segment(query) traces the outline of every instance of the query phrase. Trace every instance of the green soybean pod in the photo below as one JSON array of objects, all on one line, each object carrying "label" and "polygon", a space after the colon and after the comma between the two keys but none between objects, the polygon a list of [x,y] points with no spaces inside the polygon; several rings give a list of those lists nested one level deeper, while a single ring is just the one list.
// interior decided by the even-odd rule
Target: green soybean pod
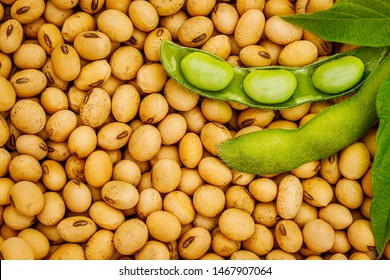
[{"label": "green soybean pod", "polygon": [[234,76],[234,68],[229,64],[223,61],[206,54],[198,52],[194,52],[189,54],[182,60],[181,64],[181,68],[184,76],[186,80],[194,86],[201,89],[211,91],[216,91],[221,90],[227,86],[230,83]]},{"label": "green soybean pod", "polygon": [[266,129],[248,134],[218,144],[218,155],[229,167],[244,172],[254,174],[275,174],[291,170],[307,162],[328,157],[360,139],[377,119],[375,107],[375,102],[378,90],[382,82],[390,72],[390,55],[379,64],[367,78],[357,94],[345,101],[332,106],[320,113],[304,125],[294,130],[274,129],[270,130]]},{"label": "green soybean pod", "polygon": [[320,90],[329,94],[337,94],[345,91],[357,85],[362,78],[364,73],[365,67],[364,63],[358,58],[354,56],[344,56],[344,57],[331,61],[318,67],[314,72],[312,76],[312,80],[314,87]]},{"label": "green soybean pod", "polygon": [[254,100],[261,103],[270,104],[275,104],[283,102],[289,99],[293,94],[297,86],[297,80],[294,74],[287,70],[281,69],[276,70],[256,70],[248,74],[245,78],[243,82],[243,88],[245,93]]}]

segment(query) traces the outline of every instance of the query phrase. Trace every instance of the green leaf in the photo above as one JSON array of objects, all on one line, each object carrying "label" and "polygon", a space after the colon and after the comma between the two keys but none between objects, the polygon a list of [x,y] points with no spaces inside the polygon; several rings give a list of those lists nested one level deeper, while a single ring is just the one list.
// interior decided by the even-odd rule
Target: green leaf
[{"label": "green leaf", "polygon": [[379,124],[376,141],[377,146],[377,150],[372,169],[373,195],[373,199],[370,210],[372,228],[376,244],[376,249],[380,257],[383,254],[384,248],[388,240],[390,240],[390,171],[390,116],[390,74],[382,84],[376,100],[376,108],[379,119]]},{"label": "green leaf", "polygon": [[390,0],[339,0],[329,9],[324,11],[320,11],[308,14],[298,14],[281,17],[290,23],[300,27],[316,35],[326,41],[330,41],[364,46],[381,47],[390,45]]}]

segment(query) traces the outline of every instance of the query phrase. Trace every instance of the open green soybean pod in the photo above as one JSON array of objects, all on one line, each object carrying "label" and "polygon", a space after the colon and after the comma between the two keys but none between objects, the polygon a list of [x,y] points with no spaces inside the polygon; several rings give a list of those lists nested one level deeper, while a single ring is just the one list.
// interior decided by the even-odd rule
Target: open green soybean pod
[{"label": "open green soybean pod", "polygon": [[[234,73],[233,77],[229,83],[224,88],[215,90],[204,90],[191,84],[185,77],[181,67],[181,63],[186,56],[195,52],[206,54],[215,59],[230,66],[226,61],[210,53],[194,48],[190,48],[181,46],[169,41],[162,41],[160,52],[161,61],[169,76],[181,85],[203,96],[216,99],[237,102],[252,107],[259,108],[276,109],[274,110],[289,108],[305,103],[310,102],[325,100],[355,92],[362,84],[366,78],[384,57],[388,48],[379,48],[363,47],[348,52],[336,54],[327,58],[303,67],[293,67],[271,66],[243,68],[232,66]],[[296,87],[292,95],[286,100],[281,99],[281,103],[261,103],[251,98],[245,93],[243,85],[247,75],[257,70],[286,70],[293,74],[296,78]],[[359,82],[351,88],[337,94],[329,94],[315,88],[312,82],[312,76],[315,70],[320,66],[346,56],[353,56],[358,58],[364,63],[364,71],[363,76]],[[199,81],[196,77],[197,73],[193,73],[194,79]]]}]

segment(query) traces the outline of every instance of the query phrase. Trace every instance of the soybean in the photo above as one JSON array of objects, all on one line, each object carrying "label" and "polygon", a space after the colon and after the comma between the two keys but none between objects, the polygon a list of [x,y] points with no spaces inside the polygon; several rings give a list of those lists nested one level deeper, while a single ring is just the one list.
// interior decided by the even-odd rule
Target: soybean
[{"label": "soybean", "polygon": [[81,121],[84,125],[88,125],[94,128],[102,125],[106,120],[110,114],[111,104],[111,99],[108,93],[104,89],[100,88],[93,88],[88,92],[83,101],[80,107],[80,117]]},{"label": "soybean", "polygon": [[28,216],[20,214],[13,205],[9,204],[5,208],[3,212],[3,218],[5,225],[6,225],[13,230],[14,230],[18,231],[23,230],[29,227],[33,224],[35,220],[35,216]]},{"label": "soybean", "polygon": [[1,114],[0,116],[0,122],[1,120],[0,127],[0,146],[2,147],[6,144],[9,139],[10,135],[10,130],[7,122]]},{"label": "soybean", "polygon": [[241,63],[246,67],[258,67],[267,66],[271,65],[272,61],[271,57],[267,49],[262,46],[258,45],[250,45],[241,49],[239,53],[239,58]]},{"label": "soybean", "polygon": [[71,81],[75,79],[79,74],[81,69],[81,65],[80,58],[78,53],[74,47],[68,44],[62,44],[54,48],[51,55],[51,60],[53,64],[53,70],[56,75],[61,79],[65,81]]},{"label": "soybean", "polygon": [[8,78],[9,74],[10,76],[12,65],[12,61],[10,57],[6,54],[4,53],[0,53],[0,60],[1,64],[0,71],[0,76],[4,78]]},{"label": "soybean", "polygon": [[93,128],[89,126],[85,125],[80,125],[73,130],[69,136],[67,141],[68,143],[68,148],[70,153],[75,155],[79,158],[85,158],[94,151],[97,145],[97,136]]},{"label": "soybean", "polygon": [[159,16],[170,16],[179,12],[182,7],[184,6],[185,2],[184,0],[175,0],[167,2],[163,0],[150,0],[149,2],[153,5],[157,12]]},{"label": "soybean", "polygon": [[346,178],[351,179],[360,179],[366,173],[370,166],[370,155],[369,151],[365,145],[361,142],[357,142],[352,144],[340,151],[339,164],[340,173]]},{"label": "soybean", "polygon": [[318,51],[316,46],[312,42],[305,40],[299,40],[290,43],[283,48],[280,53],[278,60],[279,64],[283,66],[296,67],[301,67],[312,64],[317,59],[318,55]]},{"label": "soybean", "polygon": [[214,252],[218,254],[219,256],[226,257],[230,256],[235,252],[236,252],[240,249],[241,243],[240,241],[235,241],[230,239],[223,235],[218,227],[212,231],[212,241],[211,246]]},{"label": "soybean", "polygon": [[[182,70],[185,78],[188,82],[194,86],[204,90],[212,91],[216,91],[221,90],[227,86],[232,80],[234,75],[234,71],[233,67],[226,63],[217,59],[202,53],[195,52],[188,55],[182,60],[181,65]],[[192,75],[195,71],[198,75]]]},{"label": "soybean", "polygon": [[143,190],[142,190],[139,195],[139,199],[136,208],[137,213],[141,219],[146,220],[146,219],[151,213],[155,211],[162,210],[163,205],[163,201],[161,195],[156,189],[152,188],[148,188]]},{"label": "soybean", "polygon": [[237,23],[239,19],[239,15],[237,10],[232,6],[226,3],[217,3],[219,4],[215,5],[213,10],[211,14],[211,18],[214,24],[215,29],[220,32],[228,35],[233,34]]},{"label": "soybean", "polygon": [[286,70],[255,70],[246,76],[243,82],[243,88],[246,94],[254,100],[260,103],[270,104],[281,103],[289,99],[294,93],[296,89],[297,85],[297,81],[294,75],[290,72]]},{"label": "soybean", "polygon": [[354,56],[346,56],[330,62],[329,62],[318,67],[314,72],[312,78],[313,85],[318,89],[329,94],[336,94],[347,90],[355,86],[360,81],[363,76],[365,68],[364,63],[358,58]]},{"label": "soybean", "polygon": [[303,186],[299,179],[293,175],[286,175],[281,181],[278,187],[278,193],[276,199],[276,206],[277,212],[282,218],[287,219],[291,219],[296,217],[302,204],[303,198]]},{"label": "soybean", "polygon": [[21,69],[39,69],[43,66],[46,61],[46,53],[44,49],[38,44],[34,44],[27,43],[23,44],[18,48],[13,55],[13,58],[15,65]]},{"label": "soybean", "polygon": [[308,203],[316,207],[324,207],[328,205],[331,201],[333,197],[333,190],[330,184],[325,180],[318,176],[314,176],[307,179],[302,180],[303,190],[303,199]]},{"label": "soybean", "polygon": [[85,260],[85,253],[83,248],[81,245],[73,243],[65,243],[63,244],[62,244],[50,255],[49,260]]},{"label": "soybean", "polygon": [[274,15],[266,21],[264,29],[265,34],[269,40],[280,45],[288,45],[288,44],[298,40],[303,36],[303,29],[299,27],[293,25],[285,21],[278,15]]},{"label": "soybean", "polygon": [[23,239],[32,247],[34,254],[34,259],[36,260],[40,260],[47,256],[49,252],[50,246],[49,241],[45,235],[36,229],[30,228],[28,228],[23,230],[18,233],[18,237],[22,238]]},{"label": "soybean", "polygon": [[115,9],[107,9],[101,12],[97,20],[97,26],[99,30],[108,36],[111,41],[119,42],[123,42],[129,40],[133,32],[133,24],[129,17],[125,14]]},{"label": "soybean", "polygon": [[66,173],[64,168],[59,162],[52,160],[48,159],[41,163],[42,172],[43,171],[41,180],[44,185],[48,189],[56,191],[61,190],[63,189],[67,181]]},{"label": "soybean", "polygon": [[10,192],[11,189],[15,183],[12,179],[4,177],[3,177],[1,178],[0,179],[0,205],[6,205],[11,203],[11,199]]},{"label": "soybean", "polygon": [[115,252],[115,248],[113,242],[114,238],[114,234],[112,231],[101,229],[94,233],[88,241],[85,248],[85,256],[87,260],[108,260],[113,256]]},{"label": "soybean", "polygon": [[303,228],[306,223],[311,220],[316,219],[319,217],[318,211],[317,208],[303,201],[299,210],[297,216],[295,216],[293,220],[297,223],[300,228]]},{"label": "soybean", "polygon": [[100,227],[104,229],[111,230],[115,230],[125,221],[125,217],[123,212],[111,206],[104,201],[96,201],[90,206],[88,211],[89,215],[94,222]]},{"label": "soybean", "polygon": [[353,219],[352,214],[348,208],[340,204],[336,203],[331,203],[326,206],[320,209],[319,212],[319,217],[323,220],[329,223],[335,230],[339,230],[347,228],[353,221]]},{"label": "soybean", "polygon": [[130,126],[124,123],[120,122],[112,122],[101,127],[97,135],[97,144],[102,148],[108,150],[115,150],[121,148],[127,144],[132,132],[132,130]]},{"label": "soybean", "polygon": [[236,241],[243,241],[251,237],[255,230],[255,223],[253,219],[249,213],[243,210],[235,208],[231,208],[224,210],[221,214],[219,218],[218,225],[222,233],[229,238]]},{"label": "soybean", "polygon": [[245,187],[236,185],[229,187],[225,192],[225,198],[226,202],[225,206],[227,209],[230,208],[234,208],[243,210],[249,213],[250,214],[252,214],[255,207],[255,201],[252,196]]},{"label": "soybean", "polygon": [[12,237],[7,239],[1,244],[0,251],[5,260],[34,260],[34,253],[33,249],[27,241],[20,237]]},{"label": "soybean", "polygon": [[210,232],[206,229],[201,227],[193,227],[184,233],[180,239],[178,246],[178,250],[180,255],[183,259],[192,260],[197,259],[201,257],[207,252],[210,247],[211,243],[211,236]]},{"label": "soybean", "polygon": [[[134,253],[144,246],[148,239],[148,229],[145,223],[140,220],[141,219],[133,218],[122,223],[114,233],[114,245],[116,250],[120,253],[124,255],[130,255]],[[132,238],[128,238],[128,236],[132,236]]]},{"label": "soybean", "polygon": [[240,250],[235,252],[230,256],[230,260],[260,260],[260,257],[254,253],[250,251],[246,250]]},{"label": "soybean", "polygon": [[38,214],[43,209],[44,205],[44,197],[41,191],[36,184],[28,181],[20,181],[15,183],[10,190],[10,196],[16,209],[20,214],[28,216],[34,216]]},{"label": "soybean", "polygon": [[258,203],[257,203],[253,212],[252,215],[256,223],[259,224],[263,225],[267,227],[272,227],[276,225],[276,224],[280,219],[281,218],[278,213],[277,210],[275,201],[270,202]]},{"label": "soybean", "polygon": [[165,243],[155,240],[149,240],[135,255],[135,260],[169,260],[170,257],[170,253]]},{"label": "soybean", "polygon": [[246,11],[250,9],[256,9],[263,10],[265,6],[265,0],[254,0],[250,1],[242,0],[238,0],[236,4],[237,5],[236,8],[239,14],[241,15]]},{"label": "soybean", "polygon": [[188,111],[194,108],[199,100],[199,96],[195,92],[191,91],[177,83],[176,81],[171,78],[169,78],[164,87],[164,96],[170,106],[175,109],[179,111]]},{"label": "soybean", "polygon": [[130,183],[123,181],[111,180],[104,185],[102,189],[102,199],[107,202],[111,206],[117,209],[123,210],[132,208],[132,207],[136,206],[139,200],[139,194],[136,188]]},{"label": "soybean", "polygon": [[207,183],[218,186],[226,186],[231,182],[232,178],[232,173],[230,169],[222,162],[218,158],[211,156],[206,156],[199,162],[198,166],[198,170],[199,174]]},{"label": "soybean", "polygon": [[124,122],[128,122],[132,120],[136,116],[140,102],[140,95],[137,89],[133,85],[125,84],[118,87],[115,91],[112,97],[112,113],[114,117],[117,121]]},{"label": "soybean", "polygon": [[[98,31],[85,31],[78,34],[75,38],[73,45],[76,50],[81,58],[88,60],[97,60],[106,58],[109,54],[111,50],[111,44],[110,39],[105,33]],[[91,52],[91,50],[92,49],[95,51]]]},{"label": "soybean", "polygon": [[181,224],[182,225],[189,224],[194,220],[195,216],[195,209],[192,202],[191,198],[185,193],[181,191],[175,191],[171,192],[164,197],[163,204],[163,208],[177,217]]},{"label": "soybean", "polygon": [[148,228],[149,234],[154,238],[162,242],[171,242],[175,240],[180,236],[181,230],[181,225],[179,220],[176,216],[169,212],[162,210],[152,212],[146,219],[146,224]]},{"label": "soybean", "polygon": [[59,195],[58,192],[52,191],[48,191],[43,194],[44,200],[44,206],[40,213],[38,213],[37,218],[42,226],[53,226],[57,224],[61,221],[65,214],[66,209],[66,205],[62,196]]},{"label": "soybean", "polygon": [[96,187],[103,187],[110,179],[112,175],[113,167],[112,162],[109,156],[105,151],[100,150],[96,150],[90,154],[87,158],[85,164],[85,179],[91,186]]},{"label": "soybean", "polygon": [[293,254],[289,253],[286,252],[281,249],[274,249],[267,254],[266,253],[265,259],[268,260],[296,260],[296,258]]},{"label": "soybean", "polygon": [[149,160],[154,157],[157,153],[161,146],[161,137],[158,129],[151,125],[145,124],[134,130],[129,140],[128,147],[129,152],[132,157],[136,160],[141,161],[145,161]]},{"label": "soybean", "polygon": [[81,213],[88,210],[92,203],[92,196],[90,191],[86,184],[77,180],[72,180],[67,182],[62,191],[64,201],[68,209],[76,213]]},{"label": "soybean", "polygon": [[9,164],[9,174],[12,179],[16,182],[25,181],[29,181],[34,183],[38,182],[41,178],[43,173],[42,167],[37,159],[29,155],[25,155],[21,154],[23,155],[18,155],[13,158],[12,159]]},{"label": "soybean", "polygon": [[209,217],[215,217],[223,211],[225,204],[225,196],[223,191],[219,188],[212,185],[206,184],[198,187],[195,191],[193,195],[193,202],[195,210],[200,214]]},{"label": "soybean", "polygon": [[188,47],[197,47],[202,45],[211,38],[214,28],[214,27],[211,19],[205,16],[197,16],[188,18],[179,28],[177,36],[180,43]]},{"label": "soybean", "polygon": [[232,136],[230,132],[226,126],[222,124],[215,122],[209,122],[202,127],[200,133],[200,137],[202,142],[205,149],[213,155],[218,156],[217,145],[220,143],[232,138]]},{"label": "soybean", "polygon": [[164,85],[168,78],[168,76],[160,63],[155,63],[151,62],[143,65],[140,67],[137,73],[137,84],[141,91],[145,93],[153,93],[160,92],[164,87]]},{"label": "soybean", "polygon": [[35,96],[42,92],[47,85],[47,79],[43,72],[39,70],[35,69],[25,69],[16,73],[11,77],[10,82],[14,88],[17,96],[22,98],[31,97]]},{"label": "soybean", "polygon": [[346,178],[342,178],[336,183],[335,190],[335,195],[338,201],[343,205],[350,209],[356,209],[360,206],[363,201],[364,197],[364,193],[360,183],[358,180],[350,179]]},{"label": "soybean", "polygon": [[263,225],[256,223],[255,226],[255,230],[251,237],[241,242],[243,248],[252,252],[260,256],[262,256],[270,252],[274,246],[274,242],[275,243],[273,234],[270,229]]},{"label": "soybean", "polygon": [[352,246],[353,247],[357,250],[363,252],[368,252],[374,250],[375,250],[375,241],[371,227],[370,221],[368,220],[362,219],[358,219],[353,222],[348,228],[347,233],[348,234],[348,238]]},{"label": "soybean", "polygon": [[128,10],[128,14],[131,21],[136,28],[144,32],[148,32],[156,28],[159,20],[159,16],[156,10],[152,4],[148,2],[139,2],[133,1],[130,5]]},{"label": "soybean", "polygon": [[67,110],[69,107],[69,102],[67,98],[66,93],[60,89],[55,87],[47,87],[41,92],[40,99],[41,105],[47,113],[51,115],[58,111],[63,110]]},{"label": "soybean", "polygon": [[57,229],[59,234],[63,240],[67,241],[72,243],[85,242],[96,232],[97,226],[95,222],[90,218],[82,216],[71,216],[73,217],[68,217],[64,219],[57,225]]},{"label": "soybean", "polygon": [[249,9],[244,12],[240,17],[237,22],[236,27],[234,33],[234,39],[238,46],[242,48],[251,45],[255,44],[261,37],[265,28],[266,23],[264,14],[261,10],[254,8],[256,9]]},{"label": "soybean", "polygon": [[18,20],[14,19],[9,19],[3,23],[0,28],[0,51],[1,51],[6,54],[15,52],[18,49],[22,42],[23,38],[23,28],[21,24]]},{"label": "soybean", "polygon": [[300,227],[292,220],[281,220],[276,224],[275,229],[275,238],[280,248],[289,253],[294,253],[298,251],[301,247],[303,243],[303,238]]},{"label": "soybean", "polygon": [[276,183],[272,180],[268,178],[257,178],[255,179],[249,183],[249,191],[253,197],[257,200],[261,202],[270,202],[274,200],[277,196],[278,187]]},{"label": "soybean", "polygon": [[321,253],[329,250],[333,246],[334,242],[334,231],[332,227],[326,222],[320,219],[315,219],[306,223],[302,230],[303,239],[305,244],[307,245],[308,249]]},{"label": "soybean", "polygon": [[64,22],[62,26],[61,31],[62,36],[66,42],[73,42],[76,36],[81,32],[87,31],[91,31],[95,30],[96,26],[96,24],[95,20],[92,15],[88,13],[83,11],[79,11],[69,16]]},{"label": "soybean", "polygon": [[114,180],[123,181],[128,183],[136,187],[137,186],[139,185],[141,178],[141,171],[139,167],[135,162],[131,160],[124,159],[119,161],[114,165],[112,179]]},{"label": "soybean", "polygon": [[[109,63],[104,59],[99,60],[95,60],[85,65],[80,69],[78,70],[79,74],[74,80],[75,86],[81,90],[89,90],[101,85],[108,80],[112,72]],[[76,68],[79,66],[75,66]]]}]

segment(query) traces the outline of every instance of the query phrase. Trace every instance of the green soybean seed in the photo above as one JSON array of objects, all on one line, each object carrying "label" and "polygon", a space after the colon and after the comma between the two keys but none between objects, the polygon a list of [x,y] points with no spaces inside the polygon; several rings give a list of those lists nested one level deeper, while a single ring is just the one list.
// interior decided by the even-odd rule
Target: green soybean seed
[{"label": "green soybean seed", "polygon": [[388,56],[372,71],[356,94],[347,100],[334,105],[323,111],[304,125],[295,130],[273,129],[265,129],[240,136],[218,144],[218,155],[224,161],[226,165],[235,170],[252,174],[276,174],[288,171],[308,162],[328,157],[360,139],[377,120],[375,105],[377,93],[380,86],[390,72],[390,56]]},{"label": "green soybean seed", "polygon": [[293,94],[297,86],[297,80],[294,74],[287,70],[280,69],[278,70],[256,70],[248,74],[245,78],[243,82],[243,88],[245,93],[254,100],[260,103],[271,104],[275,104],[283,102],[289,99]]},{"label": "green soybean seed", "polygon": [[345,91],[357,85],[362,78],[364,73],[365,67],[363,62],[358,58],[354,56],[346,56],[341,58],[331,61],[318,67],[314,72],[312,77],[312,81],[315,88],[329,94],[337,94]]},{"label": "green soybean seed", "polygon": [[184,57],[181,63],[181,68],[184,76],[187,81],[193,86],[203,90],[214,91],[218,91],[223,89],[230,83],[234,76],[234,69],[231,65],[226,62],[219,60],[208,55],[203,53],[197,52],[193,52]]}]

